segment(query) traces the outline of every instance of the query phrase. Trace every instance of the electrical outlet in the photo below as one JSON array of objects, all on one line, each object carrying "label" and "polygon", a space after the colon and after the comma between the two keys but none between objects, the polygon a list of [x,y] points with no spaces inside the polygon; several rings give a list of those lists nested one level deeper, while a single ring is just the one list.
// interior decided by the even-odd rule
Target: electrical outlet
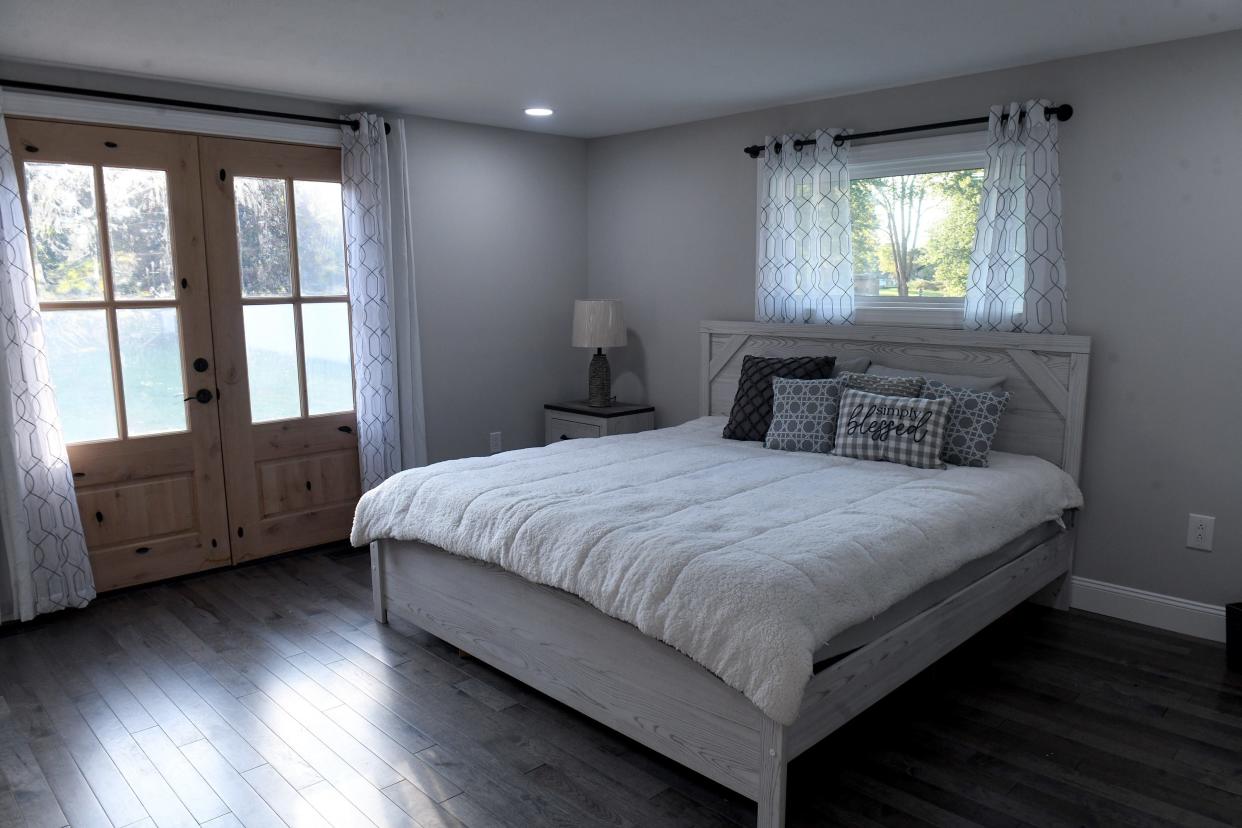
[{"label": "electrical outlet", "polygon": [[489,449],[492,454],[500,453],[502,450],[502,432],[496,431],[489,434]]},{"label": "electrical outlet", "polygon": [[1207,551],[1212,551],[1213,546],[1214,524],[1215,518],[1211,516],[1200,515],[1191,513],[1189,518],[1186,547]]}]

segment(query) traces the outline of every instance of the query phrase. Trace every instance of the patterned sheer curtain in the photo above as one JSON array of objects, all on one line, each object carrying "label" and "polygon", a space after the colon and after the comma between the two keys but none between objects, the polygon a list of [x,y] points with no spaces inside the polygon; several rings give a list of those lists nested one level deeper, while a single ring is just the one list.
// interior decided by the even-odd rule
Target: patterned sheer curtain
[{"label": "patterned sheer curtain", "polygon": [[[847,168],[848,141],[838,146],[833,140],[841,131],[820,130],[809,136],[785,135],[765,140],[765,151],[758,168],[759,215],[757,265],[756,321],[817,324],[853,324],[855,320],[853,268],[850,247],[851,222],[849,198],[850,180]],[[810,138],[816,142],[797,149],[796,141]]]},{"label": "patterned sheer curtain", "polygon": [[391,135],[386,135],[384,118],[374,114],[358,113],[346,117],[360,121],[360,129],[342,127],[342,193],[345,222],[346,261],[350,302],[357,420],[362,488],[366,492],[399,470],[426,463],[426,453],[420,358],[410,229],[409,191],[404,121],[394,121]]},{"label": "patterned sheer curtain", "polygon": [[55,398],[52,391],[28,240],[14,163],[3,116],[0,112],[0,355],[0,620],[28,620],[41,613],[86,605],[96,595]]},{"label": "patterned sheer curtain", "polygon": [[1067,281],[1062,245],[1057,119],[1044,117],[1050,101],[1033,101],[991,107],[985,181],[968,279],[963,328],[971,330],[1062,334],[1067,332]]}]

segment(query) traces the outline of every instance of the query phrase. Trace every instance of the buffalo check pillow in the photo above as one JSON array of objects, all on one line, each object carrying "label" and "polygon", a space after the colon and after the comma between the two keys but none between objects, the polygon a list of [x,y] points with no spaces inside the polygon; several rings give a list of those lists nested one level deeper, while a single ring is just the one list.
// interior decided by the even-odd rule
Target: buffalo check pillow
[{"label": "buffalo check pillow", "polygon": [[941,458],[952,465],[975,467],[987,467],[990,450],[998,429],[1001,416],[1004,412],[1010,397],[1009,392],[984,391],[952,386],[930,379],[922,396],[929,398],[944,398],[951,402],[948,424]]},{"label": "buffalo check pillow", "polygon": [[773,382],[772,420],[765,439],[765,448],[778,450],[828,453],[834,445],[841,397],[845,387],[842,379],[799,380],[776,378]]},{"label": "buffalo check pillow", "polygon": [[951,404],[949,399],[878,395],[847,388],[842,398],[834,448],[832,454],[866,460],[882,460],[919,468],[946,468],[940,456],[944,442]]}]

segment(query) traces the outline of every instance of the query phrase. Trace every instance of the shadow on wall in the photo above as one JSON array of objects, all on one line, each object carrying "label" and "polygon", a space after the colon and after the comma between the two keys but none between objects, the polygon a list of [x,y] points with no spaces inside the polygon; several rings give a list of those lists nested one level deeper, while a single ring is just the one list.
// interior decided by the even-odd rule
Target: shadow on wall
[{"label": "shadow on wall", "polygon": [[627,328],[627,343],[624,348],[610,349],[609,354],[613,383],[613,393],[618,401],[629,403],[647,403],[646,387],[642,378],[646,376],[646,351],[641,337],[631,328]]}]

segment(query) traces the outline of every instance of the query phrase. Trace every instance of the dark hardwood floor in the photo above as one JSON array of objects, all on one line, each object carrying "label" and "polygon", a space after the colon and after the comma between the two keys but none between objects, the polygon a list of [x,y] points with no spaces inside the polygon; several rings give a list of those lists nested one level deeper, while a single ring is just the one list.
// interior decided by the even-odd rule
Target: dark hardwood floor
[{"label": "dark hardwood floor", "polygon": [[[387,628],[371,622],[367,558],[354,553],[320,551],[101,598],[87,609],[0,631],[0,826],[250,825],[591,826],[753,826],[754,806],[396,620]],[[1242,677],[1225,673],[1221,647],[1098,617],[1025,606],[1014,612],[791,765],[789,825],[913,826],[1242,825]]]}]

